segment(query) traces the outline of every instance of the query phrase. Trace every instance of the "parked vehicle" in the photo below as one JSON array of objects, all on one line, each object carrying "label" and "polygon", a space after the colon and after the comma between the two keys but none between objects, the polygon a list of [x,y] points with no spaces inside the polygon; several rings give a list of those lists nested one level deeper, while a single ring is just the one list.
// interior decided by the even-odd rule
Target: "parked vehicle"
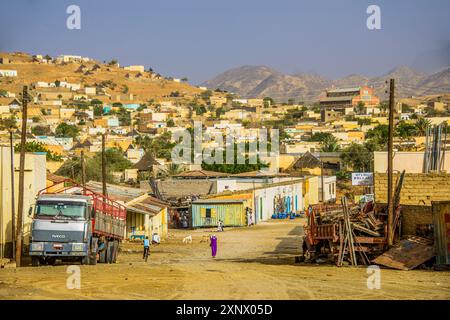
[{"label": "parked vehicle", "polygon": [[[44,264],[54,264],[57,259],[68,261],[78,261],[83,264],[110,263],[115,263],[118,253],[119,245],[124,236],[126,224],[126,208],[121,204],[101,194],[79,185],[70,180],[61,181],[61,187],[53,186],[42,190],[38,193],[36,204],[30,208],[29,214],[33,216],[29,253],[32,258],[32,265],[37,266]],[[99,247],[103,249],[98,252]]]}]

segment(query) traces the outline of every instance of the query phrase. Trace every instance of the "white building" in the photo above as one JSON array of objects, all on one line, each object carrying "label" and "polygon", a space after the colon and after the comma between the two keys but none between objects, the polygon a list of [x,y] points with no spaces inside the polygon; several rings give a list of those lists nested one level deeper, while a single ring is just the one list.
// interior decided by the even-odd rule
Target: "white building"
[{"label": "white building", "polygon": [[[10,149],[9,146],[0,146],[0,256],[11,257],[12,249],[12,228],[11,224],[12,216],[12,212],[11,205],[12,201]],[[45,153],[27,153],[25,159],[24,194],[23,221],[24,243],[28,244],[30,233],[31,223],[31,219],[28,215],[28,211],[31,205],[35,202],[35,198],[38,192],[46,187],[46,157]],[[14,154],[15,182],[15,186],[14,184],[16,209],[17,210],[18,195],[20,155],[17,153]],[[15,220],[17,221],[17,215]]]},{"label": "white building", "polygon": [[17,71],[15,70],[0,70],[0,77],[17,77]]},{"label": "white building", "polygon": [[129,65],[131,66],[124,67],[124,70],[140,72],[144,72],[145,71],[145,67],[142,65]]}]

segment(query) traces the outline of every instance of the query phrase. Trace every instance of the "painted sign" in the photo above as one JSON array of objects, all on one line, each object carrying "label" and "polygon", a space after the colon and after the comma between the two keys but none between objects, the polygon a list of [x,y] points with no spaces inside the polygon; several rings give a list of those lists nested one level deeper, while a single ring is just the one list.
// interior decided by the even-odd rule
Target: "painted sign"
[{"label": "painted sign", "polygon": [[372,186],[373,184],[373,173],[365,172],[367,173],[361,172],[363,173],[352,173],[352,185],[355,186]]}]

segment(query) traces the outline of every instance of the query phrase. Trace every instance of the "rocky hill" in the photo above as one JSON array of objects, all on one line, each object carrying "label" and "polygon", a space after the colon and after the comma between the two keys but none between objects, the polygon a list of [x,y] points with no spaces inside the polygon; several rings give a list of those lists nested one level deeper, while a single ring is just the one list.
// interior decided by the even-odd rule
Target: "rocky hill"
[{"label": "rocky hill", "polygon": [[302,73],[290,75],[285,74],[265,66],[244,66],[229,70],[210,80],[206,81],[202,85],[212,89],[218,88],[239,94],[244,97],[262,97],[269,96],[278,101],[286,101],[290,98],[303,101],[317,101],[326,89],[334,87],[344,87],[364,85],[372,86],[377,94],[383,99],[387,98],[385,91],[389,88],[387,82],[391,77],[396,79],[396,97],[403,97],[450,92],[450,67],[437,73],[429,75],[425,74],[406,66],[402,66],[394,69],[381,76],[370,78],[362,75],[354,74],[334,80],[315,74]]},{"label": "rocky hill", "polygon": [[0,58],[8,58],[11,63],[4,64],[0,64],[0,69],[4,69],[17,70],[18,76],[9,78],[0,78],[0,89],[6,90],[17,93],[22,91],[22,85],[31,85],[31,83],[39,81],[49,82],[53,82],[57,80],[72,83],[79,83],[85,86],[94,86],[103,83],[108,83],[108,94],[114,94],[129,93],[135,95],[137,101],[145,102],[151,99],[158,99],[177,91],[182,95],[189,97],[194,96],[203,90],[183,82],[176,82],[157,75],[156,73],[146,71],[142,73],[134,71],[128,71],[123,68],[116,65],[111,65],[101,62],[92,60],[87,62],[72,62],[60,64],[53,63],[49,64],[35,61],[32,56],[26,53],[0,53]]}]

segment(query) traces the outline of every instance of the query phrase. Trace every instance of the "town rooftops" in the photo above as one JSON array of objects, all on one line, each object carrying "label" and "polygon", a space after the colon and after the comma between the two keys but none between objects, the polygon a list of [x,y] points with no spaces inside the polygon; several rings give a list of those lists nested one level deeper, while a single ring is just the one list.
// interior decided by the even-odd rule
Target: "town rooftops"
[{"label": "town rooftops", "polygon": [[266,172],[262,170],[258,170],[260,171],[242,172],[244,173],[233,174],[232,177],[252,178],[259,177],[282,177],[289,176],[289,174],[283,173],[270,172]]},{"label": "town rooftops", "polygon": [[230,174],[219,172],[210,171],[204,170],[194,170],[190,171],[186,171],[179,174],[173,177],[180,178],[200,178],[219,177],[226,177],[230,176]]},{"label": "town rooftops", "polygon": [[292,170],[306,168],[313,168],[320,167],[321,163],[321,161],[312,154],[310,152],[306,152],[306,153],[296,160],[287,170]]},{"label": "town rooftops", "polygon": [[220,204],[224,203],[228,204],[235,203],[242,203],[246,200],[244,199],[218,199],[213,198],[209,199],[200,199],[192,202],[192,204]]},{"label": "town rooftops", "polygon": [[54,174],[49,171],[47,171],[47,174],[46,179],[53,182],[53,183],[57,184],[62,182],[66,180],[66,178],[65,177]]},{"label": "town rooftops", "polygon": [[[107,189],[108,197],[114,200],[123,202],[126,208],[131,211],[152,216],[159,213],[164,208],[168,207],[168,204],[160,200],[149,195],[146,191],[142,189],[122,186],[119,185],[107,184]],[[102,193],[102,182],[91,181],[87,183],[87,187],[97,192]]]},{"label": "town rooftops", "polygon": [[148,152],[146,152],[142,158],[135,164],[134,164],[133,168],[138,170],[141,171],[150,171],[152,170],[152,166],[156,165],[160,165],[160,163]]}]

